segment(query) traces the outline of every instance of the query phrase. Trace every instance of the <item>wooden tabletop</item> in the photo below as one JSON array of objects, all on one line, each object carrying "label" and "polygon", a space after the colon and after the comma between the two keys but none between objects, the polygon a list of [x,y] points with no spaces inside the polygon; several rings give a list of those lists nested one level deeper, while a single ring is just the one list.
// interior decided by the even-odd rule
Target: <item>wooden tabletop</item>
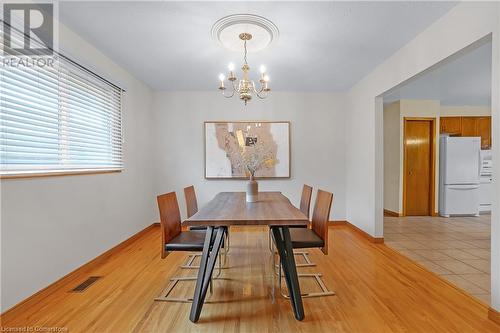
[{"label": "wooden tabletop", "polygon": [[258,202],[252,203],[246,203],[245,192],[220,192],[209,202],[204,206],[195,214],[183,222],[183,225],[192,226],[198,226],[202,225],[207,226],[256,225],[304,225],[308,223],[307,217],[298,209],[280,192],[259,192],[259,198]]}]

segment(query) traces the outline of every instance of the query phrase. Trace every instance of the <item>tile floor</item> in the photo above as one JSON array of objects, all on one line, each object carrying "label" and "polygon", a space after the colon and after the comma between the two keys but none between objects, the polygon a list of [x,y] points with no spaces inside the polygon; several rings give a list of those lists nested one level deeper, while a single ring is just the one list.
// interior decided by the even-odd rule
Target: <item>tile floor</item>
[{"label": "tile floor", "polygon": [[489,305],[490,299],[490,215],[482,215],[478,217],[453,217],[449,218],[433,217],[384,217],[384,238],[385,244],[419,263]]}]

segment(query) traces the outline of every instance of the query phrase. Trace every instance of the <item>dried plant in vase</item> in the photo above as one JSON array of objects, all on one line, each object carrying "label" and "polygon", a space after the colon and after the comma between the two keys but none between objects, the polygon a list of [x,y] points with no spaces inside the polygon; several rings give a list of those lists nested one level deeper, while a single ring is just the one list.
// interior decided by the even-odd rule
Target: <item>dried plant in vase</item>
[{"label": "dried plant in vase", "polygon": [[264,166],[272,166],[276,163],[275,156],[272,149],[256,138],[251,138],[251,140],[245,140],[250,143],[240,146],[241,160],[242,165],[247,172],[249,179],[247,186],[246,201],[249,202],[256,202],[258,199],[258,184],[255,179],[257,171]]}]

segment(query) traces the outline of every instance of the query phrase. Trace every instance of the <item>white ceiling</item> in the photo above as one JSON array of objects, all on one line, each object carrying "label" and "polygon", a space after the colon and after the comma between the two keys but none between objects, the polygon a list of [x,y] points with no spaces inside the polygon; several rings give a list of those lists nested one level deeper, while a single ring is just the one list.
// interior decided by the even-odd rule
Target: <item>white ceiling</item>
[{"label": "white ceiling", "polygon": [[468,50],[459,56],[449,61],[445,61],[441,64],[429,71],[416,78],[411,80],[400,87],[384,96],[384,103],[389,103],[401,99],[427,99],[440,100],[442,105],[457,106],[465,105],[472,106],[487,106],[491,104],[491,78],[492,46],[491,41],[475,48]]},{"label": "white ceiling", "polygon": [[274,22],[280,30],[280,38],[272,47],[255,54],[249,54],[249,64],[256,73],[260,64],[266,64],[271,80],[271,87],[275,90],[300,91],[344,91],[348,89],[401,47],[454,6],[456,2],[216,2],[60,2],[60,20],[155,90],[216,90],[218,74],[226,70],[227,63],[232,61],[239,67],[243,55],[222,49],[211,39],[210,30],[213,23],[223,16],[238,13],[249,13],[263,16]]}]

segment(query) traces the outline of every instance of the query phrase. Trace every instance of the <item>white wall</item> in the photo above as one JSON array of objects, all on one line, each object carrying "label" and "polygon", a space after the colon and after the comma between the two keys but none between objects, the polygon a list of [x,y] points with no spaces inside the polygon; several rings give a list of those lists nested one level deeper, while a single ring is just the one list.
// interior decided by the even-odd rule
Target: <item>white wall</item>
[{"label": "white wall", "polygon": [[497,29],[492,37],[493,41],[492,70],[492,123],[493,179],[495,199],[493,203],[491,222],[491,307],[500,312],[500,213],[500,181],[497,179],[500,174],[500,128],[499,124],[500,120],[500,59],[500,5],[496,9],[497,23]]},{"label": "white wall", "polygon": [[443,106],[442,104],[440,111],[440,116],[491,116],[491,106]]},{"label": "white wall", "polygon": [[[373,236],[379,237],[383,235],[383,199],[383,162],[383,104],[380,95],[491,33],[493,37],[493,50],[498,51],[500,29],[499,25],[500,15],[499,3],[464,2],[459,4],[402,48],[354,86],[349,93],[347,128],[347,139],[348,147],[346,155],[346,191],[347,197],[346,214],[349,221]],[[494,210],[492,217],[492,306],[500,310],[500,239],[493,231],[500,231],[498,215]],[[498,53],[493,56],[494,73],[493,77],[492,122],[499,121],[496,108],[498,107],[498,81],[500,76],[498,70]],[[498,138],[494,134],[493,145],[498,147]],[[499,186],[494,176],[495,187]],[[494,129],[499,130],[496,123]]]},{"label": "white wall", "polygon": [[384,131],[384,209],[386,209],[396,213],[400,213],[400,202],[399,198],[400,190],[400,146],[398,138],[400,138],[400,102],[396,101],[384,107],[383,123]]},{"label": "white wall", "polygon": [[246,108],[238,98],[226,99],[217,92],[181,92],[177,93],[154,93],[153,111],[156,156],[154,162],[155,190],[158,194],[176,190],[183,215],[185,218],[185,206],[183,192],[183,187],[194,184],[200,206],[204,204],[220,191],[244,191],[246,182],[242,180],[204,180],[204,121],[217,120],[283,120],[291,122],[291,178],[282,180],[259,180],[259,190],[280,190],[298,205],[303,184],[308,183],[316,189],[321,188],[335,193],[331,219],[345,219],[345,108],[343,95],[312,93],[273,93],[269,99],[264,101],[251,101]]},{"label": "white wall", "polygon": [[1,308],[2,312],[124,240],[155,221],[156,209],[152,188],[151,165],[151,142],[150,113],[151,93],[150,89],[127,73],[85,41],[60,25],[60,44],[62,49],[76,55],[83,64],[95,68],[101,74],[124,85],[127,90],[124,96],[123,105],[124,159],[125,169],[122,173],[1,180],[1,284]]}]

